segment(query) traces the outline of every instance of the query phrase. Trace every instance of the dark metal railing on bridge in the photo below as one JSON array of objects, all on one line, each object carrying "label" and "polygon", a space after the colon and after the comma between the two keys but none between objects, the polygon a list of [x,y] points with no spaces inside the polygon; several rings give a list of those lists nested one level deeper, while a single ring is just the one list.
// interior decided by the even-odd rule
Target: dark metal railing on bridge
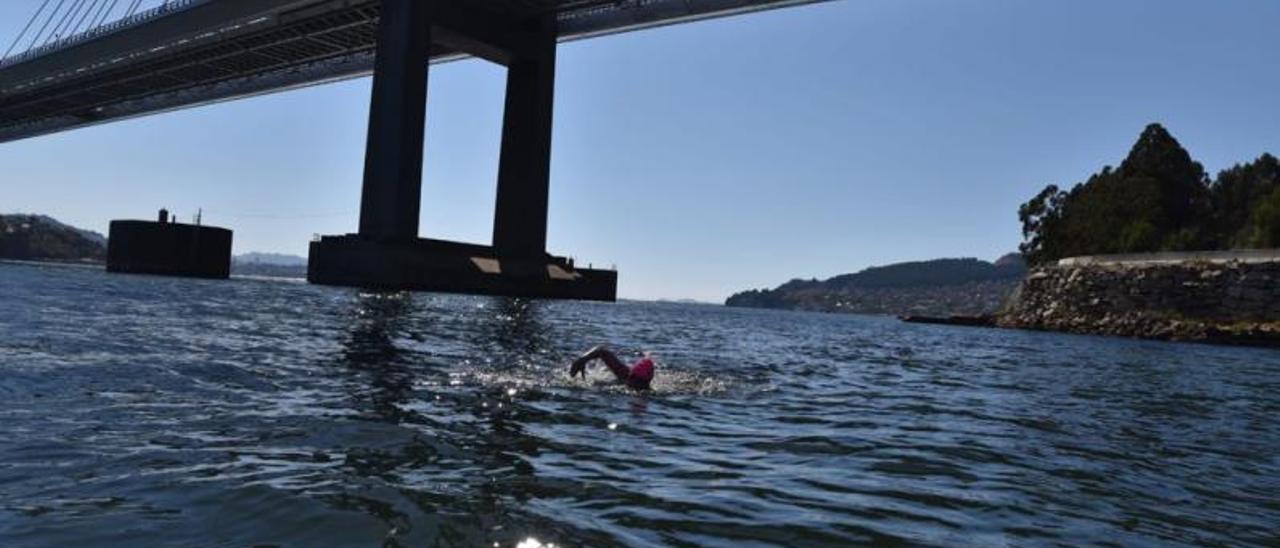
[{"label": "dark metal railing on bridge", "polygon": [[170,0],[153,8],[135,13],[114,21],[100,25],[77,34],[61,38],[29,49],[20,53],[0,59],[0,68],[20,63],[109,34],[143,24],[168,15],[210,2],[215,0]]}]

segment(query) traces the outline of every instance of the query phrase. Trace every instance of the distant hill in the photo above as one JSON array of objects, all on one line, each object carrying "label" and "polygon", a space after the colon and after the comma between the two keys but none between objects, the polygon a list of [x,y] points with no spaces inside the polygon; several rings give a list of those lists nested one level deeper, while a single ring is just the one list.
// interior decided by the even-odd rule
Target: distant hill
[{"label": "distant hill", "polygon": [[298,256],[276,253],[251,252],[233,256],[231,269],[233,274],[238,275],[278,277],[293,278],[305,278],[307,269],[307,258]]},{"label": "distant hill", "polygon": [[18,214],[0,214],[0,259],[74,261],[90,261],[99,262],[105,260],[107,238],[98,233],[70,226],[44,215]]},{"label": "distant hill", "polygon": [[307,258],[299,256],[278,253],[262,252],[250,252],[234,256],[233,261],[245,264],[258,264],[288,266],[304,266],[308,263]]},{"label": "distant hill", "polygon": [[1019,254],[1009,254],[993,263],[972,258],[948,259],[900,263],[869,268],[856,273],[840,275],[826,280],[793,280],[774,289],[754,290],[737,293],[726,300],[726,306],[876,314],[971,315],[991,313],[998,309],[1026,272],[1026,266]]}]

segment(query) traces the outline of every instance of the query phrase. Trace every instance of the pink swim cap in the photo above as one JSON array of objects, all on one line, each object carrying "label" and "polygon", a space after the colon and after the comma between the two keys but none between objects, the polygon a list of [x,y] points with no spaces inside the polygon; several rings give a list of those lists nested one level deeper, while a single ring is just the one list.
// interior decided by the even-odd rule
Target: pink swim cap
[{"label": "pink swim cap", "polygon": [[631,368],[629,382],[634,385],[647,386],[652,380],[654,376],[655,364],[650,358],[643,358],[633,364]]}]

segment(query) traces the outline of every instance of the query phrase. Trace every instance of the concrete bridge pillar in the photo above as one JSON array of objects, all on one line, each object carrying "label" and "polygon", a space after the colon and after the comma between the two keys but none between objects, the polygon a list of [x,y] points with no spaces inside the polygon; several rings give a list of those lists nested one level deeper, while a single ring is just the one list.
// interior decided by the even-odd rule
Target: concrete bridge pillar
[{"label": "concrete bridge pillar", "polygon": [[415,0],[383,0],[378,32],[366,149],[359,232],[362,237],[376,241],[411,241],[418,238],[428,69],[431,49],[431,31],[430,2]]},{"label": "concrete bridge pillar", "polygon": [[546,244],[556,53],[555,20],[548,18],[534,23],[520,49],[512,51],[509,63],[493,234],[493,244],[499,255],[517,257],[535,257],[545,254]]},{"label": "concrete bridge pillar", "polygon": [[[572,260],[547,254],[546,243],[557,30],[554,17],[525,20],[478,10],[473,0],[383,0],[378,33],[358,234],[326,236],[311,243],[307,279],[313,283],[386,289],[408,289],[530,297],[615,300],[617,272],[577,268]],[[482,245],[418,238],[428,67],[434,41],[443,51],[467,53],[508,66],[508,75],[492,245]]]}]

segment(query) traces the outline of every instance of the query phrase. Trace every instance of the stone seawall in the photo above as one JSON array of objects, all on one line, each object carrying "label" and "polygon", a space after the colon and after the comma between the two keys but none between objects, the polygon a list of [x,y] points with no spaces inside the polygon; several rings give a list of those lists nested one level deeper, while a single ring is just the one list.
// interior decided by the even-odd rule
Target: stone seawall
[{"label": "stone seawall", "polygon": [[1033,269],[997,317],[997,324],[1003,327],[1176,340],[1245,344],[1280,345],[1280,261],[1192,261],[1171,263],[1133,261],[1110,263],[1063,264]]}]

